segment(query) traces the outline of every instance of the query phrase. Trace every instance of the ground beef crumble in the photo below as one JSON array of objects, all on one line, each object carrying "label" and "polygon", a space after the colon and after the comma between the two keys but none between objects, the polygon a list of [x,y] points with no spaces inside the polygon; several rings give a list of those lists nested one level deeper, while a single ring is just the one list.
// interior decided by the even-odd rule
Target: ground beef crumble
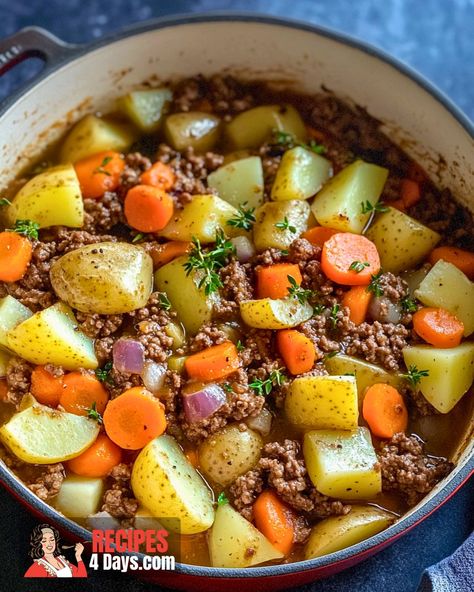
[{"label": "ground beef crumble", "polygon": [[109,476],[112,481],[111,486],[105,492],[103,496],[103,504],[100,511],[105,511],[115,518],[122,519],[130,519],[134,517],[138,509],[139,505],[138,501],[134,498],[130,487],[131,469],[132,465],[121,463],[111,470]]},{"label": "ground beef crumble", "polygon": [[8,388],[7,401],[18,407],[24,395],[25,395],[30,391],[31,381],[31,374],[34,367],[24,360],[13,356],[9,361],[7,366],[6,377],[7,386]]},{"label": "ground beef crumble", "polygon": [[62,463],[56,463],[58,464],[47,465],[43,468],[39,476],[35,478],[33,482],[27,483],[29,489],[44,501],[49,500],[57,495],[66,476]]},{"label": "ground beef crumble", "polygon": [[117,223],[125,221],[122,204],[116,193],[110,192],[106,192],[101,199],[84,199],[84,208],[85,212],[83,229],[88,232],[95,234],[102,232],[109,232]]},{"label": "ground beef crumble", "polygon": [[365,322],[355,326],[350,334],[346,337],[346,354],[354,356],[361,356],[367,361],[373,363],[378,364],[391,371],[395,371],[399,369],[402,362],[402,350],[408,345],[407,340],[409,336],[409,332],[403,324],[383,323],[376,321],[372,324]]}]

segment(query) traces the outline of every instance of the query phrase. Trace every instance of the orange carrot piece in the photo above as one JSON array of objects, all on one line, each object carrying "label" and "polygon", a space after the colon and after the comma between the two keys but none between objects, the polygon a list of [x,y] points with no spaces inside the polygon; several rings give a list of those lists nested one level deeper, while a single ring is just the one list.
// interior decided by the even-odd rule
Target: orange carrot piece
[{"label": "orange carrot piece", "polygon": [[182,255],[189,253],[192,248],[192,243],[183,241],[169,241],[150,251],[150,255],[153,260],[155,270],[156,269],[170,262],[174,259]]},{"label": "orange carrot piece", "polygon": [[56,408],[64,391],[63,376],[55,377],[42,366],[36,366],[31,375],[31,393],[35,398],[36,400],[45,405]]},{"label": "orange carrot piece", "polygon": [[238,369],[240,364],[237,350],[235,345],[229,341],[216,346],[212,346],[188,357],[185,362],[185,368],[189,377],[195,380],[204,381],[204,382],[223,378],[233,373]]},{"label": "orange carrot piece", "polygon": [[[377,274],[380,270],[380,259],[375,245],[363,235],[348,233],[337,233],[324,243],[321,258],[321,266],[322,270],[328,278],[337,283],[344,285],[369,285],[372,274]],[[362,266],[359,271],[350,267],[356,264],[361,264]]]},{"label": "orange carrot piece", "polygon": [[335,234],[337,234],[339,231],[333,229],[320,226],[316,226],[308,230],[301,235],[301,237],[307,240],[314,245],[319,246],[322,248],[324,243]]},{"label": "orange carrot piece", "polygon": [[275,548],[285,555],[288,555],[292,548],[295,532],[295,516],[293,511],[281,501],[273,491],[269,490],[265,490],[257,498],[253,506],[253,510],[256,526]]},{"label": "orange carrot piece", "polygon": [[71,372],[64,376],[63,381],[63,389],[59,403],[66,411],[78,415],[88,415],[88,410],[92,408],[94,404],[98,413],[102,414],[106,407],[109,398],[106,390],[102,384],[96,377],[91,374],[83,373],[77,371]]},{"label": "orange carrot piece", "polygon": [[99,434],[96,440],[89,448],[76,458],[67,461],[66,466],[74,473],[81,476],[96,478],[106,477],[112,468],[121,462],[122,456],[122,451],[106,434]]},{"label": "orange carrot piece", "polygon": [[474,253],[456,247],[446,246],[442,246],[434,249],[429,256],[429,262],[434,265],[439,260],[443,260],[452,264],[464,273],[470,280],[474,280]]},{"label": "orange carrot piece", "polygon": [[428,343],[439,348],[450,348],[455,347],[461,343],[462,338],[464,331],[464,324],[454,315],[445,309],[439,308],[426,307],[419,310],[413,315],[413,324],[415,332]]},{"label": "orange carrot piece", "polygon": [[382,383],[378,383],[369,387],[366,392],[363,401],[363,416],[373,434],[378,437],[388,439],[398,432],[403,432],[407,429],[408,423],[408,412],[403,397],[393,386]]},{"label": "orange carrot piece", "polygon": [[124,159],[120,153],[113,151],[105,151],[90,156],[76,162],[74,166],[80,185],[83,197],[87,199],[94,199],[101,198],[106,191],[114,191],[120,185],[120,178],[125,166]]},{"label": "orange carrot piece", "polygon": [[0,281],[9,282],[14,282],[20,280],[24,275],[30,263],[32,255],[32,245],[29,239],[15,232],[6,232],[0,232]]},{"label": "orange carrot piece", "polygon": [[163,229],[168,223],[173,215],[174,207],[174,203],[172,197],[161,188],[148,185],[136,185],[130,189],[127,193],[124,204],[124,211],[127,222],[132,228],[144,233],[155,232]]},{"label": "orange carrot piece", "polygon": [[342,301],[342,306],[348,307],[350,312],[349,315],[351,321],[358,325],[365,321],[372,294],[367,290],[365,286],[352,286],[344,295]]},{"label": "orange carrot piece", "polygon": [[400,191],[400,197],[405,207],[408,208],[416,204],[421,198],[421,190],[419,182],[410,179],[406,178],[401,180]]},{"label": "orange carrot piece", "polygon": [[112,441],[123,449],[134,450],[141,449],[152,440],[165,432],[167,426],[164,407],[162,403],[143,387],[133,387],[109,402],[103,415],[104,426],[107,434]]},{"label": "orange carrot piece", "polygon": [[165,191],[171,190],[176,180],[175,174],[173,170],[170,166],[159,161],[154,163],[150,169],[141,174],[140,181],[143,184],[161,188]]},{"label": "orange carrot piece", "polygon": [[5,401],[8,399],[8,395],[9,391],[8,386],[6,379],[2,378],[1,380],[0,378],[0,401]]},{"label": "orange carrot piece", "polygon": [[300,285],[302,281],[302,275],[297,264],[280,263],[269,266],[261,267],[257,270],[257,298],[264,298],[279,299],[289,297],[288,289],[291,285],[287,276],[293,277],[296,283]]},{"label": "orange carrot piece", "polygon": [[277,341],[278,349],[287,367],[291,374],[296,375],[308,372],[312,369],[316,358],[315,348],[313,342],[305,335],[297,330],[289,329],[284,329],[277,332]]}]

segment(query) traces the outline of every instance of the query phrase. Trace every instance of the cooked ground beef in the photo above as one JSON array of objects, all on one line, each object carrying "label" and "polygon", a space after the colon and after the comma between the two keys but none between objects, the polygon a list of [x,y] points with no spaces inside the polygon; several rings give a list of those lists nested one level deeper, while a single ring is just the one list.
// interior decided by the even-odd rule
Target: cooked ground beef
[{"label": "cooked ground beef", "polygon": [[84,222],[84,230],[93,234],[110,231],[114,226],[120,222],[124,222],[123,209],[122,204],[116,193],[110,192],[106,192],[101,199],[84,199],[84,207],[85,211]]},{"label": "cooked ground beef", "polygon": [[6,374],[6,379],[8,390],[7,401],[17,406],[19,405],[23,396],[29,392],[31,384],[31,375],[33,368],[28,362],[19,358],[13,357],[8,362]]},{"label": "cooked ground beef", "polygon": [[110,336],[117,332],[122,326],[124,318],[122,314],[104,315],[83,313],[77,310],[76,317],[80,330],[88,336],[92,338],[101,338]]},{"label": "cooked ground beef", "polygon": [[114,368],[112,368],[107,379],[103,384],[108,392],[111,399],[113,399],[120,395],[128,389],[138,386],[143,386],[143,382],[140,375],[121,372],[118,371]]},{"label": "cooked ground beef", "polygon": [[32,482],[27,484],[29,489],[41,499],[45,501],[49,500],[58,494],[61,487],[62,483],[66,476],[64,468],[61,463],[56,463],[58,464],[45,465],[40,475]]},{"label": "cooked ground beef", "polygon": [[227,265],[221,269],[219,273],[223,286],[220,292],[222,298],[230,302],[235,302],[237,305],[244,300],[251,299],[255,296],[252,283],[250,279],[251,275],[250,266],[241,264],[240,262],[234,259]]},{"label": "cooked ground beef", "polygon": [[271,247],[257,254],[249,261],[249,265],[253,268],[257,267],[259,265],[267,266],[282,262],[282,260],[286,259],[286,255],[282,253],[281,249]]},{"label": "cooked ground beef", "polygon": [[125,160],[125,167],[120,180],[119,194],[123,199],[129,189],[140,183],[140,175],[145,171],[151,167],[151,161],[145,156],[137,152],[126,155]]},{"label": "cooked ground beef", "polygon": [[112,469],[109,475],[112,480],[111,487],[104,492],[103,499],[103,504],[100,511],[106,511],[112,516],[119,519],[129,519],[134,517],[138,509],[139,505],[138,501],[134,498],[130,488],[131,465],[121,463]]},{"label": "cooked ground beef", "polygon": [[354,327],[352,332],[346,337],[346,354],[354,356],[361,356],[369,362],[381,365],[388,370],[394,371],[398,370],[402,361],[402,351],[407,345],[407,339],[410,333],[402,324],[382,323],[376,321],[372,324],[365,322]]},{"label": "cooked ground beef", "polygon": [[214,323],[209,323],[202,326],[200,330],[190,341],[189,350],[192,352],[198,352],[204,349],[212,346],[221,344],[228,340],[227,334]]},{"label": "cooked ground beef", "polygon": [[307,240],[303,238],[298,238],[291,243],[289,250],[288,258],[291,262],[300,264],[311,260],[320,259],[321,251],[320,247],[312,244]]},{"label": "cooked ground beef", "polygon": [[57,247],[57,254],[61,255],[80,248],[87,245],[103,242],[117,242],[117,237],[105,234],[95,234],[81,230],[76,230],[66,229],[59,226],[55,240]]},{"label": "cooked ground beef", "polygon": [[405,497],[409,506],[413,506],[453,469],[453,464],[442,458],[429,456],[424,453],[424,443],[415,435],[408,436],[402,432],[394,435],[390,441],[384,443],[378,453],[378,457],[382,472],[382,485],[384,491],[397,491]]},{"label": "cooked ground beef", "polygon": [[113,347],[115,340],[113,337],[103,337],[105,338],[96,339],[94,343],[95,353],[99,363],[99,366],[102,366],[108,362],[112,360],[112,353]]}]

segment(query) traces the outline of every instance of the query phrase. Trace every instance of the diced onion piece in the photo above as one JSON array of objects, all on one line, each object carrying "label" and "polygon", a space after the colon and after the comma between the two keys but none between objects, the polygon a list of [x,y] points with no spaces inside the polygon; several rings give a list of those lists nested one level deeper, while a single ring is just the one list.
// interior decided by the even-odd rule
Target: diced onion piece
[{"label": "diced onion piece", "polygon": [[267,436],[271,431],[273,416],[269,409],[263,408],[259,414],[255,416],[249,416],[245,421],[248,427],[258,432],[263,436]]},{"label": "diced onion piece", "polygon": [[400,306],[394,303],[387,297],[382,296],[372,298],[368,308],[369,315],[373,321],[378,321],[382,323],[389,323],[398,324],[401,320],[401,315],[402,317]]},{"label": "diced onion piece", "polygon": [[230,242],[233,244],[236,250],[236,255],[239,262],[245,263],[256,254],[256,250],[254,244],[245,236],[239,236],[232,238]]},{"label": "diced onion piece", "polygon": [[135,374],[140,374],[143,372],[145,359],[144,360],[145,353],[144,346],[139,342],[132,339],[120,339],[113,345],[113,360],[114,368],[119,372]]},{"label": "diced onion piece", "polygon": [[144,385],[153,395],[157,395],[162,388],[163,388],[167,369],[165,364],[158,363],[149,359],[144,365],[143,372],[141,373]]},{"label": "diced onion piece", "polygon": [[190,422],[196,422],[207,418],[220,408],[227,401],[226,394],[222,388],[215,384],[210,384],[200,390],[183,396],[183,403],[186,419]]}]

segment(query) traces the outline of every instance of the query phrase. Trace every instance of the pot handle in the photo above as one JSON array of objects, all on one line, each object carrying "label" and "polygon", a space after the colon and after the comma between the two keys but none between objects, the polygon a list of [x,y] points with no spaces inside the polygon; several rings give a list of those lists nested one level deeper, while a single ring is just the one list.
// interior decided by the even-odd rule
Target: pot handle
[{"label": "pot handle", "polygon": [[74,51],[76,46],[64,42],[46,30],[39,27],[25,27],[11,36],[0,40],[0,76],[25,59],[32,57],[39,57],[45,62],[46,68],[57,63]]}]

